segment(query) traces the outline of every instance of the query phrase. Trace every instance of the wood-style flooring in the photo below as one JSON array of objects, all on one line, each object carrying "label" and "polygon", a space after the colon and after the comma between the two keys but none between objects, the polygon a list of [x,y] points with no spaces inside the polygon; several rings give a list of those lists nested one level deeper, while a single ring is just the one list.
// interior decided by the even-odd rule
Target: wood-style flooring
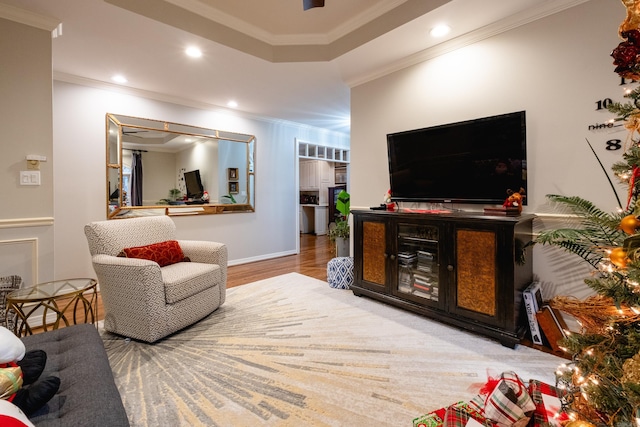
[{"label": "wood-style flooring", "polygon": [[334,246],[329,240],[327,236],[317,236],[310,234],[301,234],[300,245],[300,254],[228,267],[227,288],[242,285],[288,273],[295,272],[322,280],[326,280],[327,262],[334,257]]}]

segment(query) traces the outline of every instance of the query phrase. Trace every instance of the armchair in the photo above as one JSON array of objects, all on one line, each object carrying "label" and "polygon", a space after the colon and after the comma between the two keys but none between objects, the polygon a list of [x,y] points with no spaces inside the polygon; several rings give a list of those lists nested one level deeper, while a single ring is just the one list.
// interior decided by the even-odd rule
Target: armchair
[{"label": "armchair", "polygon": [[207,316],[224,303],[226,296],[227,258],[227,247],[221,243],[201,241],[178,240],[181,249],[190,262],[179,262],[162,267],[154,261],[118,256],[124,249],[175,240],[175,225],[172,219],[166,216],[158,216],[93,222],[86,225],[84,229],[92,259],[92,264],[97,277],[105,312],[104,329],[110,332],[151,343],[188,326]]}]

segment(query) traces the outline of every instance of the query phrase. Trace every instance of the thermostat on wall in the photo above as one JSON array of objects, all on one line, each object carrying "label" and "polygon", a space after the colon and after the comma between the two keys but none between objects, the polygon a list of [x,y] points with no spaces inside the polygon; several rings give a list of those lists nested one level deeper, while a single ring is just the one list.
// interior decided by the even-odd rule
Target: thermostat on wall
[{"label": "thermostat on wall", "polygon": [[47,160],[46,156],[36,155],[27,155],[26,158],[26,160],[33,161],[47,161]]}]

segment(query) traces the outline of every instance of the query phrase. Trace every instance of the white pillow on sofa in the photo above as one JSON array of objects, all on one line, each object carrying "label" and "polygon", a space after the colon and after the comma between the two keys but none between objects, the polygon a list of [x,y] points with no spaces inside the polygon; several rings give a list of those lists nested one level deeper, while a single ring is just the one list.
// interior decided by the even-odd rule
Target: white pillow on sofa
[{"label": "white pillow on sofa", "polygon": [[7,328],[0,326],[0,364],[18,361],[24,357],[26,349],[24,343],[9,330]]},{"label": "white pillow on sofa", "polygon": [[16,406],[9,401],[0,399],[0,426],[7,427],[35,427],[29,420],[23,412]]}]

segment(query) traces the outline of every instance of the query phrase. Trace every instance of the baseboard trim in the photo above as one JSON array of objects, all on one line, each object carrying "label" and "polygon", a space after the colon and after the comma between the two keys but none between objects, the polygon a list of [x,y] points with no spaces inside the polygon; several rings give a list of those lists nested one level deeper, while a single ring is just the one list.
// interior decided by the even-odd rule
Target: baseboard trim
[{"label": "baseboard trim", "polygon": [[291,251],[286,251],[277,253],[273,253],[259,256],[234,260],[228,262],[228,266],[232,266],[244,264],[253,262],[266,260],[292,255],[297,255],[296,249]]}]

